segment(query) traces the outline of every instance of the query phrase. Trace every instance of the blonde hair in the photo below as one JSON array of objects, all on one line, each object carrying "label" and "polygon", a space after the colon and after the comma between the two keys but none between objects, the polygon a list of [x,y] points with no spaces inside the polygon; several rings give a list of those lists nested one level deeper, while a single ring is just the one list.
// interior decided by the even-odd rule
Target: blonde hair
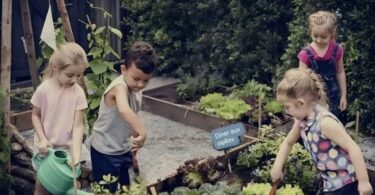
[{"label": "blonde hair", "polygon": [[321,79],[319,75],[314,73],[312,69],[303,68],[295,68],[287,71],[277,87],[277,96],[283,95],[287,97],[292,99],[305,98],[307,97],[309,101],[313,101],[317,102],[324,107],[328,108],[327,100],[327,96],[325,90],[325,86]]},{"label": "blonde hair", "polygon": [[318,11],[309,15],[309,24],[310,30],[315,26],[324,26],[328,29],[330,33],[334,33],[336,32],[337,24],[337,17],[334,13],[327,11]]},{"label": "blonde hair", "polygon": [[43,76],[43,80],[50,78],[53,76],[53,66],[55,66],[60,70],[62,70],[66,68],[70,65],[78,65],[82,66],[82,64],[85,68],[88,66],[88,62],[87,58],[86,53],[81,46],[76,43],[72,42],[66,42],[68,43],[61,44],[59,45],[51,56]]}]

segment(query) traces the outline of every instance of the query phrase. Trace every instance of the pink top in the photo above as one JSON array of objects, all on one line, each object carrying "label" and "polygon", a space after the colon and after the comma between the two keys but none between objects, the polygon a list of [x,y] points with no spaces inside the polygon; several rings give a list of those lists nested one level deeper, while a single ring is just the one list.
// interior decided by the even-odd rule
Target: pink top
[{"label": "pink top", "polygon": [[[83,89],[77,84],[76,84],[69,88],[63,88],[57,89],[52,83],[50,79],[43,82],[36,90],[31,99],[31,103],[36,107],[40,108],[41,112],[41,121],[46,138],[50,141],[53,146],[57,147],[70,145],[70,143],[72,136],[72,130],[74,122],[75,111],[82,110],[87,108],[87,103]],[[38,139],[35,133],[34,143],[38,146]]]},{"label": "pink top", "polygon": [[[311,45],[310,43],[308,46],[309,48],[314,57],[314,59],[319,60],[330,60],[333,54],[334,48],[336,42],[333,39],[329,44],[328,48],[326,52],[323,57],[318,56],[318,55],[315,50]],[[308,56],[305,50],[303,49],[299,52],[298,57],[300,61],[301,61],[309,67],[310,67],[310,62],[308,58]],[[336,63],[336,68],[337,70],[338,62],[343,54],[343,48],[341,44],[340,43],[337,52],[335,61]]]}]

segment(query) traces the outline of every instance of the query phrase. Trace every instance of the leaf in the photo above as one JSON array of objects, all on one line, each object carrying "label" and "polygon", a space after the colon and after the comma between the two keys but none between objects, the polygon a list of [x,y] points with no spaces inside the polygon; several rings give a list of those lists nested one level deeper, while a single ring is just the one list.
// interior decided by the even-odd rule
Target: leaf
[{"label": "leaf", "polygon": [[98,108],[98,107],[100,104],[101,99],[99,98],[95,98],[97,99],[92,99],[90,103],[90,109],[94,109]]},{"label": "leaf", "polygon": [[93,34],[97,35],[98,34],[102,33],[105,29],[107,27],[102,26],[100,27],[98,27]]},{"label": "leaf", "polygon": [[109,30],[113,33],[119,38],[121,39],[122,38],[122,34],[121,31],[115,28],[111,27],[109,27]]},{"label": "leaf", "polygon": [[93,56],[94,58],[99,57],[101,56],[102,50],[102,49],[97,47],[93,47],[87,55],[89,56]]},{"label": "leaf", "polygon": [[107,66],[103,63],[103,60],[94,60],[90,62],[90,67],[95,74],[98,75],[103,73],[107,70]]}]

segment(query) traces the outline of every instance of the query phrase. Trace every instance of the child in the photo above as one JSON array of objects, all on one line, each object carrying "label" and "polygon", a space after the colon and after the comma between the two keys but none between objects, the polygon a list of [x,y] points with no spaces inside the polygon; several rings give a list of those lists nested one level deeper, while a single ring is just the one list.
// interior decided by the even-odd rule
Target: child
[{"label": "child", "polygon": [[[88,107],[84,91],[76,82],[82,77],[84,71],[88,64],[85,51],[76,43],[65,43],[57,47],[49,60],[48,65],[41,84],[36,90],[31,99],[33,107],[32,114],[32,122],[37,135],[34,138],[34,143],[38,148],[40,154],[46,154],[48,151],[47,147],[52,147],[63,148],[72,152],[74,163],[70,159],[69,166],[77,165],[80,159],[84,125],[83,124],[84,109]],[[48,194],[47,190],[36,180],[35,191],[36,194]],[[36,171],[39,168],[35,167]]]},{"label": "child", "polygon": [[[125,64],[121,66],[121,75],[114,80],[106,89],[102,97],[100,105],[98,118],[94,124],[92,134],[90,139],[91,147],[91,154],[93,177],[95,182],[101,181],[104,175],[110,174],[117,177],[119,185],[129,185],[130,181],[129,177],[128,170],[132,164],[132,158],[131,151],[138,151],[143,145],[146,138],[146,131],[140,122],[136,114],[140,108],[140,100],[136,97],[141,94],[141,90],[145,88],[152,76],[152,74],[156,69],[156,55],[154,49],[150,44],[143,42],[137,42],[132,45],[125,58]],[[113,193],[117,188],[117,182],[112,185],[108,186]],[[136,137],[132,136],[133,130],[138,136]],[[132,138],[131,142],[128,141],[131,136]]]},{"label": "child", "polygon": [[312,69],[322,77],[326,85],[329,99],[329,107],[331,112],[338,117],[341,121],[345,123],[345,117],[342,112],[346,110],[347,105],[346,77],[343,62],[343,47],[335,42],[336,34],[336,23],[337,19],[335,14],[327,11],[319,11],[309,15],[309,25],[311,33],[312,41],[309,45],[304,48],[299,52],[298,57],[300,62],[299,67],[307,67]]},{"label": "child", "polygon": [[287,113],[295,118],[293,127],[281,145],[271,172],[271,176],[274,181],[282,178],[282,168],[295,142],[301,137],[304,143],[305,147],[309,152],[319,171],[323,182],[322,194],[344,194],[353,195],[357,194],[366,195],[370,195],[372,191],[363,156],[359,147],[346,132],[343,126],[333,114],[326,110],[326,95],[323,84],[317,75],[309,69],[292,69],[286,72],[282,81],[278,84],[277,91],[277,100],[283,104]]}]

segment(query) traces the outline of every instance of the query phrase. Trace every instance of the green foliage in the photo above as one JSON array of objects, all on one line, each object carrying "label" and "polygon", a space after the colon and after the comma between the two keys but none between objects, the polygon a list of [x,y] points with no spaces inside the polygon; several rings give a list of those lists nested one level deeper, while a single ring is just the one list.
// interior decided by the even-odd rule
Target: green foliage
[{"label": "green foliage", "polygon": [[[275,70],[275,65],[280,64],[279,59],[282,54],[287,43],[287,24],[291,19],[291,3],[286,0],[277,1],[265,0],[240,1],[236,0],[219,1],[215,0],[182,1],[174,0],[157,1],[149,0],[122,0],[122,6],[127,14],[123,21],[129,34],[127,42],[131,43],[135,40],[143,40],[153,43],[160,58],[159,73],[182,78],[188,77],[197,78],[208,84],[195,85],[197,91],[203,94],[210,93],[209,75],[213,74],[222,75],[221,82],[227,86],[246,82],[248,80],[255,79],[270,84]],[[195,91],[190,89],[180,94],[190,96],[190,91]],[[207,73],[203,79],[199,78],[202,72]],[[187,85],[180,90],[188,89]]]},{"label": "green foliage", "polygon": [[[132,185],[128,186],[121,186],[121,188],[117,190],[113,193],[112,194],[118,195],[122,194],[141,195],[147,195],[147,182],[141,178],[137,177]],[[94,194],[101,195],[110,194],[110,190],[106,188],[108,186],[113,183],[117,182],[118,178],[114,176],[110,176],[112,175],[110,174],[103,176],[103,180],[102,180],[98,183],[92,183],[91,185],[91,189]]]},{"label": "green foliage", "polygon": [[283,110],[283,105],[279,102],[275,100],[272,101],[268,102],[267,102],[264,108],[266,110],[264,111],[270,112],[274,114],[277,113],[281,113]]},{"label": "green foliage", "polygon": [[209,94],[200,98],[200,109],[210,114],[214,114],[224,119],[229,120],[235,120],[239,119],[247,112],[251,107],[242,100],[236,99],[230,99],[218,93],[212,93],[214,94]]},{"label": "green foliage", "polygon": [[[199,189],[191,189],[187,187],[181,187],[175,188],[173,192],[169,193],[169,195],[215,195],[237,195],[241,193],[241,189],[239,187],[231,186],[226,185],[221,183],[214,185],[208,183],[204,183]],[[168,193],[164,192],[165,193],[161,193],[158,195],[168,195]]]},{"label": "green foliage", "polygon": [[89,51],[87,55],[91,58],[89,64],[89,68],[93,72],[86,74],[86,83],[88,90],[89,95],[88,100],[89,107],[86,111],[89,126],[92,127],[94,123],[98,116],[98,112],[101,98],[106,88],[112,81],[116,77],[115,70],[113,66],[113,62],[108,60],[110,56],[114,56],[116,59],[120,60],[120,56],[114,51],[110,44],[109,39],[110,35],[113,34],[118,38],[121,39],[122,35],[120,31],[116,29],[109,25],[109,20],[111,16],[107,11],[102,8],[98,7],[94,7],[91,3],[90,7],[94,10],[102,12],[104,18],[107,22],[105,26],[97,26],[96,24],[92,24],[90,20],[87,21],[86,28],[90,31],[87,35],[87,39],[89,42]]},{"label": "green foliage", "polygon": [[231,98],[242,98],[251,97],[256,99],[257,101],[260,97],[261,98],[263,102],[268,102],[270,99],[272,94],[269,92],[272,92],[272,88],[268,86],[265,84],[260,83],[254,80],[251,80],[241,87],[233,90],[233,91],[230,95]]},{"label": "green foliage", "polygon": [[[236,164],[240,167],[247,169],[252,172],[257,179],[262,182],[271,182],[270,172],[274,162],[276,156],[280,146],[282,142],[286,137],[278,135],[277,139],[272,139],[268,136],[262,136],[259,142],[249,147],[249,149],[242,152],[238,156]],[[310,154],[299,144],[295,144],[291,152],[285,165],[285,169],[284,171],[286,175],[284,179],[285,183],[294,185],[299,186],[306,192],[313,192],[317,190],[317,181],[315,178],[317,174],[317,171],[314,164],[311,159]]]},{"label": "green foliage", "polygon": [[184,183],[188,184],[189,187],[196,188],[202,185],[204,182],[203,178],[201,174],[195,171],[191,172],[187,173],[187,174],[184,178]]},{"label": "green foliage", "polygon": [[2,192],[6,192],[8,187],[9,178],[8,174],[8,170],[7,166],[10,162],[10,143],[8,137],[7,139],[7,134],[4,122],[4,112],[3,107],[6,96],[5,92],[1,87],[0,90],[0,139],[0,191]]},{"label": "green foliage", "polygon": [[[268,183],[249,183],[247,187],[243,188],[242,195],[268,195],[271,190],[272,186]],[[304,195],[304,194],[301,189],[298,186],[294,187],[290,186],[292,185],[287,185],[284,187],[279,188],[276,192],[276,195]]]},{"label": "green foliage", "polygon": [[370,133],[375,133],[375,102],[374,98],[375,93],[371,84],[375,82],[375,77],[372,76],[375,74],[375,55],[374,57],[375,48],[374,44],[375,40],[375,27],[373,23],[375,16],[372,12],[375,8],[375,4],[373,0],[354,1],[341,1],[331,0],[325,1],[303,0],[292,0],[294,18],[289,24],[289,29],[290,33],[288,39],[288,47],[282,57],[282,66],[278,66],[277,77],[280,78],[287,69],[298,66],[298,62],[297,55],[301,48],[311,42],[310,35],[308,28],[307,18],[310,13],[319,10],[328,10],[338,13],[338,41],[344,44],[344,63],[347,79],[348,105],[349,116],[353,121],[356,111],[361,111],[360,123],[363,130]]},{"label": "green foliage", "polygon": [[196,76],[186,75],[185,75],[181,78],[181,82],[178,84],[177,88],[177,92],[180,98],[187,100],[195,100],[205,94],[213,92],[220,86],[224,85],[224,81],[222,78],[222,76],[215,72],[214,73],[210,73],[202,71],[203,72],[199,72]]}]

